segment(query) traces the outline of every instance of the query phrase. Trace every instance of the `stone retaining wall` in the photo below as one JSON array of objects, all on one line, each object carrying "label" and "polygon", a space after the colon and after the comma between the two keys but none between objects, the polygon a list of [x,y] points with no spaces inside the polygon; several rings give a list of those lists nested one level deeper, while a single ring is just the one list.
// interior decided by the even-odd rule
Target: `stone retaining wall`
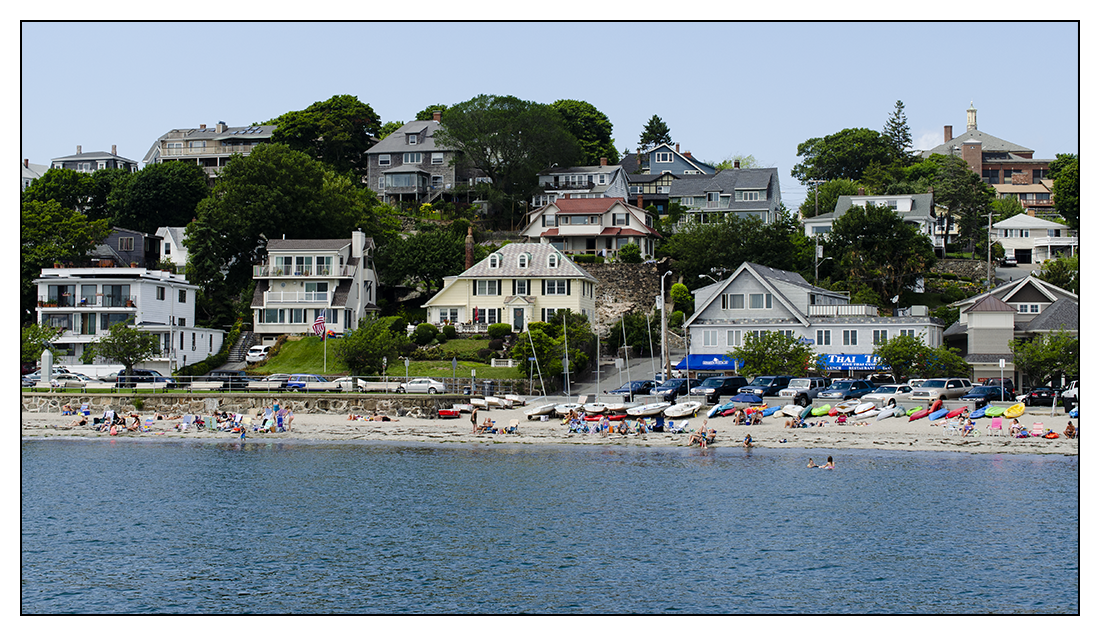
[{"label": "stone retaining wall", "polygon": [[[660,292],[660,277],[669,270],[668,259],[663,259],[657,262],[635,264],[625,263],[587,263],[579,265],[600,281],[595,286],[596,316],[592,322],[594,330],[601,336],[606,336],[610,325],[618,321],[623,314],[635,312],[649,312],[653,308],[655,298]],[[666,282],[666,296],[674,281],[672,276]]]},{"label": "stone retaining wall", "polygon": [[156,411],[168,414],[191,414],[210,413],[214,411],[251,412],[271,406],[274,401],[298,414],[303,413],[367,414],[376,411],[382,414],[402,416],[407,414],[414,417],[433,417],[438,409],[449,409],[455,403],[467,403],[469,398],[454,396],[450,397],[364,394],[286,394],[275,395],[223,394],[74,394],[35,393],[22,395],[22,412],[33,413],[61,413],[65,403],[77,408],[84,403],[88,403],[93,416],[100,416],[105,410],[113,410],[117,413],[126,413],[134,410],[133,399],[139,397],[143,400],[142,412],[149,413]]},{"label": "stone retaining wall", "polygon": [[982,261],[965,259],[945,259],[936,262],[932,267],[931,271],[939,273],[950,273],[964,278],[980,280],[984,280],[987,275],[986,261]]}]

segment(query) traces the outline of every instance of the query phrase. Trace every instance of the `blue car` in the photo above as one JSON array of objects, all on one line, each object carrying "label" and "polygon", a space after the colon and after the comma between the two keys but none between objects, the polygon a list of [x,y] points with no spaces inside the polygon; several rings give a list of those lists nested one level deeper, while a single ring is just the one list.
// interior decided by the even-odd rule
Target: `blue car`
[{"label": "blue car", "polygon": [[654,381],[650,380],[639,380],[628,382],[616,389],[604,392],[611,395],[625,395],[627,400],[633,400],[635,395],[647,395],[655,385]]}]

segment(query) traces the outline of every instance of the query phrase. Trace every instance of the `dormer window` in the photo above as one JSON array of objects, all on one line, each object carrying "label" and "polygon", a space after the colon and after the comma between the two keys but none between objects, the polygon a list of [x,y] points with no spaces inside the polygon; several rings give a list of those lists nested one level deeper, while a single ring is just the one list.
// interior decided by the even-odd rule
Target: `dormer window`
[{"label": "dormer window", "polygon": [[418,135],[415,133],[407,134],[407,141],[408,145],[416,145],[418,142]]},{"label": "dormer window", "polygon": [[557,268],[559,261],[559,254],[551,254],[548,259],[548,268]]},{"label": "dormer window", "polygon": [[656,152],[655,155],[655,162],[660,163],[671,163],[673,160],[673,153],[669,152]]},{"label": "dormer window", "polygon": [[500,262],[500,258],[499,254],[495,254],[490,255],[489,260],[489,265],[490,269],[495,269],[499,268]]},{"label": "dormer window", "polygon": [[525,253],[519,255],[518,260],[518,266],[520,269],[524,269],[528,268],[529,264],[530,256]]}]

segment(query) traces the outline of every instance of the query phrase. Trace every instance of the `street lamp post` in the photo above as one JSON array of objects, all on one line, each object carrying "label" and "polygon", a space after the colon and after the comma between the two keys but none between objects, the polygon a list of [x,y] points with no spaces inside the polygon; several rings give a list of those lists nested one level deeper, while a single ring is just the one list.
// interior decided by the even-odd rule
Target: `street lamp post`
[{"label": "street lamp post", "polygon": [[667,331],[666,308],[664,286],[664,279],[673,272],[667,271],[661,277],[661,295],[657,298],[661,308],[662,336],[662,368],[664,373],[663,377],[666,382],[668,380],[670,373],[668,366],[667,341]]},{"label": "street lamp post", "polygon": [[821,258],[821,248],[818,244],[818,236],[815,232],[814,239],[815,237],[815,287],[818,283],[818,270],[820,262],[823,262],[829,260],[833,260],[833,257],[829,257]]}]

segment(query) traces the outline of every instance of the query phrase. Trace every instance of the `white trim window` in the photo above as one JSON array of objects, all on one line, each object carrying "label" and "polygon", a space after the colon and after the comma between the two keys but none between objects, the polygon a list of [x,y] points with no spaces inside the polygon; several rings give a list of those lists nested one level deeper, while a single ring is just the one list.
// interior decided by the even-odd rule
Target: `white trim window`
[{"label": "white trim window", "polygon": [[915,330],[913,329],[902,329],[899,331],[899,335],[906,335],[910,337],[915,337]]},{"label": "white trim window", "polygon": [[599,174],[598,177],[598,184],[600,185],[604,185],[608,182],[606,180],[608,175],[604,174]]},{"label": "white trim window", "polygon": [[418,133],[407,133],[407,145],[416,145],[418,142]]},{"label": "white trim window", "polygon": [[822,330],[820,329],[816,331],[816,341],[817,346],[831,346],[831,330]]},{"label": "white trim window", "polygon": [[745,307],[745,294],[724,294],[722,297],[722,309],[737,310],[743,310]]},{"label": "white trim window", "polygon": [[443,186],[443,182],[444,178],[443,175],[431,175],[431,186],[434,188],[438,188]]},{"label": "white trim window", "polygon": [[673,152],[655,152],[655,163],[673,163]]},{"label": "white trim window", "polygon": [[735,191],[735,201],[756,201],[761,200],[761,193],[758,191]]},{"label": "white trim window", "polygon": [[707,200],[707,208],[716,208],[720,207],[721,196],[720,192],[709,192],[706,194]]},{"label": "white trim window", "polygon": [[518,260],[518,267],[521,269],[526,269],[529,267],[530,259],[530,255],[526,253],[519,255]]},{"label": "white trim window", "polygon": [[718,330],[703,330],[703,346],[710,347],[718,346]]},{"label": "white trim window", "polygon": [[528,279],[515,279],[515,295],[524,296],[528,295],[529,291],[528,286]]},{"label": "white trim window", "polygon": [[459,308],[455,307],[449,308],[439,308],[439,319],[441,323],[457,323],[459,319]]},{"label": "white trim window", "polygon": [[842,330],[843,336],[843,346],[858,346],[858,334],[857,330]]},{"label": "white trim window", "polygon": [[567,281],[563,279],[547,279],[545,282],[545,295],[566,295],[568,290]]},{"label": "white trim window", "polygon": [[[557,268],[559,263],[560,257],[558,254],[551,254],[548,258],[548,268]],[[567,216],[563,218],[568,218]]]},{"label": "white trim window", "polygon": [[485,280],[485,279],[476,280],[476,291],[475,295],[480,296],[490,296],[499,295],[500,290],[496,279]]},{"label": "white trim window", "polygon": [[876,329],[872,331],[873,345],[885,344],[888,341],[887,332],[885,329]]},{"label": "white trim window", "polygon": [[119,247],[119,251],[128,252],[134,251],[134,237],[119,237],[118,242]]},{"label": "white trim window", "polygon": [[423,153],[414,152],[412,153],[403,153],[403,164],[418,164],[422,163],[423,157]]},{"label": "white trim window", "polygon": [[379,154],[378,157],[378,166],[391,166],[391,154]]},{"label": "white trim window", "polygon": [[501,259],[500,255],[496,253],[489,255],[489,269],[498,269],[500,265]]},{"label": "white trim window", "polygon": [[433,152],[431,155],[431,165],[442,165],[444,162],[444,154],[440,153]]},{"label": "white trim window", "polygon": [[1027,313],[1040,313],[1040,305],[1036,304],[1019,304],[1017,307],[1018,312],[1022,314]]},{"label": "white trim window", "polygon": [[772,309],[772,294],[768,293],[754,293],[750,295],[750,309]]},{"label": "white trim window", "polygon": [[685,207],[691,207],[695,206],[694,197],[685,196],[680,198],[680,204]]},{"label": "white trim window", "polygon": [[732,347],[737,347],[741,346],[741,330],[727,330],[727,346]]}]

